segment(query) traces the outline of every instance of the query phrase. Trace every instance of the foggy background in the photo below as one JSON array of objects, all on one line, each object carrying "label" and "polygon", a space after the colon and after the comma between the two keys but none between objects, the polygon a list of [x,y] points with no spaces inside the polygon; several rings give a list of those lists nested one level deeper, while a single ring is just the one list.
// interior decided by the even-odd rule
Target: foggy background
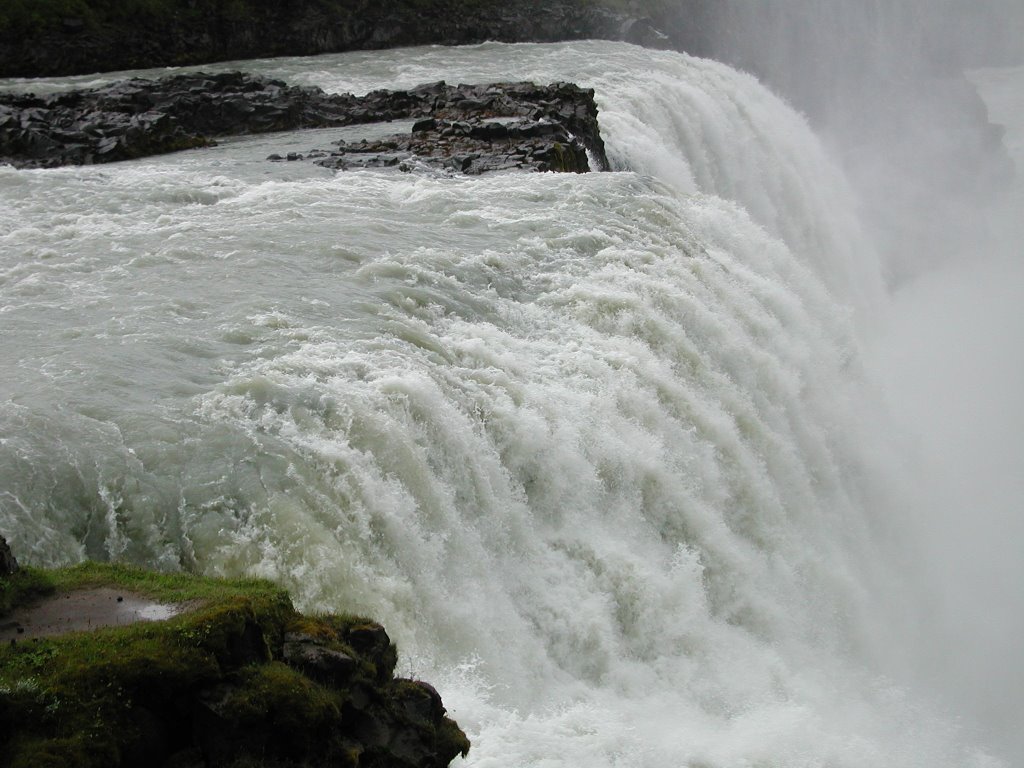
[{"label": "foggy background", "polygon": [[966,69],[1024,62],[1024,2],[1017,0],[815,0],[683,0],[670,33],[686,51],[724,61],[754,73],[803,112],[843,160],[850,178],[860,192],[866,220],[886,261],[889,281],[898,283],[938,260],[955,258],[986,234],[968,212],[985,208],[1009,187],[1014,168],[1004,148],[1002,128],[989,122],[986,107],[964,73]]},{"label": "foggy background", "polygon": [[753,72],[802,111],[841,159],[860,196],[862,217],[884,262],[892,301],[865,353],[887,404],[905,486],[903,490],[918,549],[907,553],[918,651],[905,673],[1013,765],[1024,766],[1024,514],[1024,223],[1024,185],[1017,170],[1024,164],[1024,2],[1017,0],[723,0],[713,3],[683,0],[674,36],[689,52],[720,59]]}]

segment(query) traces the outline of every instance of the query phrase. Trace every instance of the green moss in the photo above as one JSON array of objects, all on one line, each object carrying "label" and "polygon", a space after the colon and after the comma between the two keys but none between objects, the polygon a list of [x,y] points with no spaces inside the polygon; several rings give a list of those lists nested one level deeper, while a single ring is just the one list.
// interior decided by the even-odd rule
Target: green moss
[{"label": "green moss", "polygon": [[230,735],[239,735],[252,743],[254,732],[259,742],[257,751],[262,755],[303,761],[330,749],[335,724],[340,721],[343,695],[316,683],[280,661],[244,668],[236,677],[232,687],[218,706],[218,714],[223,720],[223,727],[229,736],[225,743],[230,751],[233,746]]},{"label": "green moss", "polygon": [[87,765],[94,762],[94,756],[101,759],[104,755],[98,754],[96,749],[89,744],[83,733],[70,738],[57,738],[44,742],[21,739],[13,745],[10,761],[11,768],[64,768],[75,765]]},{"label": "green moss", "polygon": [[135,592],[166,602],[191,602],[195,609],[164,622],[135,624],[18,643],[0,650],[0,739],[6,733],[11,740],[11,765],[73,765],[111,764],[133,729],[130,713],[137,705],[158,711],[196,688],[216,683],[227,669],[270,657],[269,643],[282,637],[286,625],[296,614],[286,593],[268,582],[243,580],[227,582],[178,574],[160,574],[127,566],[90,563],[45,573],[29,570],[10,579],[5,591],[14,595],[10,605],[23,604],[44,590],[71,591],[100,585]]},{"label": "green moss", "polygon": [[23,605],[43,596],[54,593],[55,586],[50,575],[40,570],[29,568],[22,568],[16,573],[6,578],[0,578],[0,616],[18,606]]},{"label": "green moss", "polygon": [[438,730],[438,751],[445,754],[459,754],[463,757],[467,756],[471,747],[470,741],[464,732],[459,727],[456,722],[446,717]]},{"label": "green moss", "polygon": [[86,562],[75,566],[43,572],[57,591],[68,591],[94,586],[119,587],[128,591],[134,591],[157,600],[169,602],[181,602],[207,599],[221,601],[237,598],[252,600],[262,603],[290,603],[287,592],[266,580],[247,579],[229,580],[206,578],[184,573],[161,573],[129,565]]},{"label": "green moss", "polygon": [[[25,605],[43,595],[101,586],[136,593],[161,601],[187,604],[186,611],[166,621],[126,625],[25,641],[0,648],[0,768],[161,764],[171,755],[200,753],[217,765],[359,765],[365,750],[352,723],[367,722],[361,708],[369,706],[384,728],[409,728],[423,744],[447,749],[451,756],[469,747],[464,735],[453,722],[406,720],[405,704],[415,685],[391,679],[397,652],[380,625],[352,616],[304,616],[296,612],[286,592],[267,581],[211,579],[182,574],[162,574],[122,565],[88,563],[54,571],[25,570],[0,582],[5,609]],[[283,662],[284,638],[288,632],[312,636],[323,648],[342,651],[358,662],[347,678],[314,679]],[[375,748],[374,766],[402,765]],[[151,754],[154,742],[163,752]]]}]

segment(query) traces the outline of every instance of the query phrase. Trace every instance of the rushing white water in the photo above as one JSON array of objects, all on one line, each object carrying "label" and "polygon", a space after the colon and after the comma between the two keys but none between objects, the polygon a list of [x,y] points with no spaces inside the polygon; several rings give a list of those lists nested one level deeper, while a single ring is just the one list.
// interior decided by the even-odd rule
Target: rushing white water
[{"label": "rushing white water", "polygon": [[306,164],[266,164],[269,152],[326,145],[336,131],[237,140],[209,150],[97,168],[0,172],[0,526],[24,560],[41,565],[106,557],[215,574],[269,576],[287,585],[303,608],[364,611],[381,618],[399,643],[405,672],[433,681],[475,744],[467,762],[482,766],[987,766],[1000,764],[886,673],[914,650],[901,645],[905,604],[892,556],[905,542],[873,396],[861,377],[860,332],[882,301],[878,263],[857,224],[855,198],[803,120],[750,77],[716,63],[606,43],[414,50],[247,63],[245,67],[337,91],[406,86],[432,80],[570,79],[596,89],[615,173],[499,175],[474,179],[363,172],[336,175]]}]

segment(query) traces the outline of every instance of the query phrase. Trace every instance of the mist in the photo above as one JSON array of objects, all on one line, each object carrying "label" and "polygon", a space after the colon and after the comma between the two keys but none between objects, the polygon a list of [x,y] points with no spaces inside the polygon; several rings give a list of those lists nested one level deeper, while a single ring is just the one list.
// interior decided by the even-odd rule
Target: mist
[{"label": "mist", "polygon": [[1019,169],[1024,166],[1024,4],[1017,0],[793,0],[756,3],[726,0],[717,4],[684,3],[684,14],[695,33],[690,50],[750,70],[802,111],[839,158],[859,195],[862,220],[882,261],[889,290],[888,306],[865,342],[868,365],[880,389],[901,486],[900,495],[914,544],[905,555],[906,594],[878,596],[908,607],[911,642],[909,657],[892,660],[892,673],[927,692],[971,734],[1013,765],[1024,764],[1024,546],[1024,307],[1024,187]]},{"label": "mist", "polygon": [[1024,496],[1024,454],[1021,437],[1024,420],[1019,400],[1024,387],[1024,345],[1019,298],[1024,292],[1024,264],[997,259],[982,259],[976,264],[953,264],[925,276],[895,293],[886,334],[877,341],[875,361],[904,450],[902,472],[908,481],[907,500],[920,547],[917,592],[921,612],[913,676],[984,741],[1019,765],[1024,758],[1024,741],[1018,727],[1024,711],[1024,667],[1020,643],[1024,630],[1024,564],[1020,543],[1024,538],[1020,501]]},{"label": "mist", "polygon": [[861,198],[862,215],[884,260],[887,280],[895,286],[937,263],[961,257],[989,235],[979,216],[1009,189],[1015,171],[1004,144],[1002,127],[989,121],[986,106],[965,74],[972,68],[1024,63],[1024,4],[1013,0],[789,0],[767,2],[684,0],[676,37],[686,49],[752,72],[805,114],[844,165]]},{"label": "mist", "polygon": [[[1022,259],[1024,190],[1019,174],[1004,196],[976,215],[987,237],[977,248],[964,250],[955,260],[934,266],[893,292],[886,334],[877,339],[875,363],[906,450],[908,497],[922,548],[921,586],[928,620],[923,622],[916,676],[1015,765],[1024,764],[1024,737],[1019,726],[1024,716],[1024,538],[1024,408],[1019,397],[1024,388],[1024,315],[1019,302],[1024,293],[1024,263]],[[977,71],[970,74],[990,108],[992,119],[1009,127],[1004,141],[1019,169],[1024,161],[1024,96],[1018,88],[1024,69],[1018,68],[1011,78],[999,70]]]}]

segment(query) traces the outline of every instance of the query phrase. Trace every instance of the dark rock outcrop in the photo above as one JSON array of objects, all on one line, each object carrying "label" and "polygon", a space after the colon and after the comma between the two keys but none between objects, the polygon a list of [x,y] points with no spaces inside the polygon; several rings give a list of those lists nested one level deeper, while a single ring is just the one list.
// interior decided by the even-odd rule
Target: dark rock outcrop
[{"label": "dark rock outcrop", "polygon": [[374,141],[336,142],[336,148],[328,154],[319,151],[311,154],[317,164],[336,169],[375,167],[396,167],[409,172],[420,164],[472,175],[499,170],[521,170],[583,172],[591,170],[588,149],[601,170],[607,169],[607,160],[598,127],[592,93],[565,83],[542,87],[527,83],[453,87],[438,82],[409,92],[434,106],[421,111],[430,115],[414,124],[410,133]]},{"label": "dark rock outcrop", "polygon": [[185,607],[172,618],[41,636],[0,646],[0,767],[76,766],[80,768],[219,767],[249,765],[306,768],[341,766],[348,768],[445,768],[457,755],[469,752],[469,740],[447,713],[438,693],[427,683],[395,677],[397,651],[383,627],[370,619],[335,615],[304,616],[296,612],[286,592],[267,582],[218,580],[180,574],[160,574],[119,565],[88,563],[48,572],[27,567],[0,579],[0,625],[7,611],[56,606],[60,610],[79,610],[69,594],[101,588],[129,591]]},{"label": "dark rock outcrop", "polygon": [[465,121],[431,120],[406,136],[397,135],[381,140],[350,143],[339,141],[332,152],[315,151],[306,156],[315,159],[316,164],[337,170],[396,167],[405,172],[414,170],[420,165],[473,175],[502,170],[521,170],[583,172],[590,170],[586,149],[557,123],[518,118],[507,122],[499,119],[483,120],[478,118]]},{"label": "dark rock outcrop", "polygon": [[342,144],[332,153],[320,153],[320,163],[333,168],[393,166],[414,159],[468,173],[515,168],[564,171],[589,171],[588,151],[602,170],[608,166],[599,129],[593,91],[562,83],[545,86],[523,83],[454,87],[441,82],[403,91],[376,91],[366,95],[328,94],[317,88],[289,86],[279,81],[236,72],[215,75],[193,74],[154,80],[132,79],[101,88],[38,97],[31,94],[0,94],[0,161],[20,167],[42,167],[109,162],[210,145],[220,136],[418,119],[411,134],[371,144]]},{"label": "dark rock outcrop", "polygon": [[311,635],[297,632],[286,633],[283,648],[283,660],[313,678],[343,685],[349,682],[358,669],[358,661],[351,655],[328,647]]},{"label": "dark rock outcrop", "polygon": [[0,534],[0,577],[5,577],[15,573],[20,569],[17,561],[4,537]]},{"label": "dark rock outcrop", "polygon": [[[447,716],[439,695],[428,683],[394,678],[395,650],[382,626],[365,620],[352,625],[329,621],[320,625],[317,636],[295,631],[285,633],[283,647],[273,644],[269,653],[278,660],[260,659],[198,692],[192,711],[191,754],[201,759],[198,765],[232,764],[243,754],[273,759],[275,765],[318,765],[387,766],[395,768],[444,768],[458,754],[468,751],[468,740]],[[372,635],[377,642],[355,645],[358,635]]]}]

